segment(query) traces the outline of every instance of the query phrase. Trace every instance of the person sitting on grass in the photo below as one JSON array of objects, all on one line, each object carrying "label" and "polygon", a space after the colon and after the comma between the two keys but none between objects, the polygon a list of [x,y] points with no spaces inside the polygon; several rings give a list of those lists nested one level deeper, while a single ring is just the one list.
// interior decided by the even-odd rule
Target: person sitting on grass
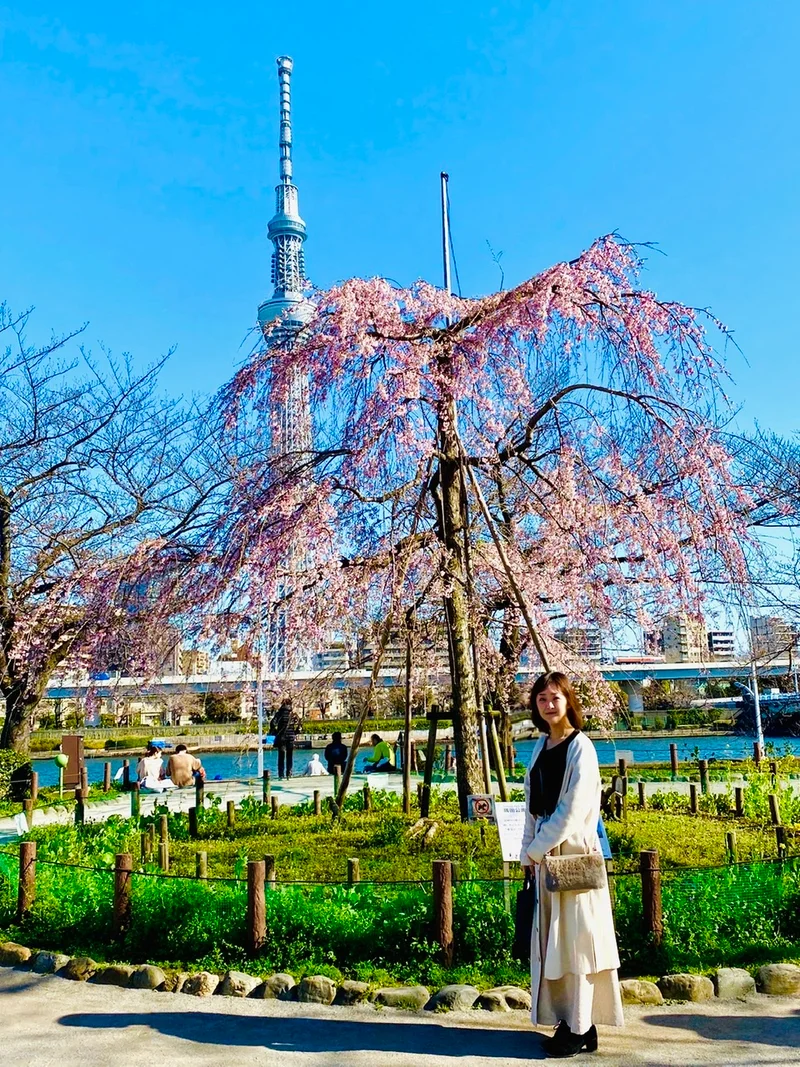
[{"label": "person sitting on grass", "polygon": [[304,773],[305,776],[316,776],[325,775],[328,773],[320,761],[319,753],[314,753],[306,766]]},{"label": "person sitting on grass", "polygon": [[373,746],[373,751],[371,756],[366,757],[364,770],[366,772],[395,771],[395,761],[394,752],[387,742],[382,739],[378,734],[371,735],[371,742]]},{"label": "person sitting on grass", "polygon": [[332,735],[332,741],[325,747],[324,754],[329,774],[334,774],[336,765],[342,772],[347,762],[348,754],[347,746],[343,743],[341,732],[335,731]]},{"label": "person sitting on grass", "polygon": [[158,792],[163,791],[165,778],[161,751],[157,745],[149,744],[144,756],[139,759],[137,766],[137,776],[140,788]]},{"label": "person sitting on grass", "polygon": [[205,780],[205,771],[200,760],[188,752],[186,745],[180,743],[175,749],[173,754],[169,756],[167,767],[167,775],[176,787],[183,788],[194,785],[196,777]]}]

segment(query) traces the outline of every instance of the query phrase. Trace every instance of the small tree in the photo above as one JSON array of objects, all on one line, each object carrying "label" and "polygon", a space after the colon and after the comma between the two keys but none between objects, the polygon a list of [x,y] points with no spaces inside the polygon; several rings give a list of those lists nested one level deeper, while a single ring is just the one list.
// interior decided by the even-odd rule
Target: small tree
[{"label": "small tree", "polygon": [[[229,613],[245,621],[267,606],[283,605],[289,639],[305,645],[323,640],[343,619],[383,623],[386,635],[413,614],[445,618],[460,799],[484,789],[478,746],[480,709],[505,664],[507,690],[523,645],[513,634],[521,629],[541,665],[581,666],[555,639],[551,620],[555,607],[571,627],[644,620],[656,607],[699,611],[706,582],[746,580],[743,513],[749,504],[729,474],[729,457],[718,429],[721,369],[706,339],[701,314],[639,288],[636,250],[608,236],[570,263],[559,263],[514,289],[476,300],[458,299],[424,283],[400,290],[384,280],[351,280],[317,297],[317,314],[291,345],[277,342],[256,353],[221,395],[221,418],[240,444],[241,465],[233,500],[216,533],[227,554],[219,575],[229,591]],[[308,379],[314,414],[314,446],[288,455],[269,452],[262,431]],[[590,692],[596,716],[611,699],[597,684]]]},{"label": "small tree", "polygon": [[0,688],[6,711],[0,747],[20,749],[27,745],[32,713],[57,669],[101,670],[125,649],[126,663],[145,671],[153,665],[168,625],[191,608],[194,585],[188,578],[201,557],[207,524],[228,471],[207,435],[207,422],[156,393],[160,364],[136,375],[128,361],[94,360],[85,352],[68,357],[69,334],[36,348],[25,340],[29,314],[15,315],[0,306],[0,331],[7,346],[0,354]]}]

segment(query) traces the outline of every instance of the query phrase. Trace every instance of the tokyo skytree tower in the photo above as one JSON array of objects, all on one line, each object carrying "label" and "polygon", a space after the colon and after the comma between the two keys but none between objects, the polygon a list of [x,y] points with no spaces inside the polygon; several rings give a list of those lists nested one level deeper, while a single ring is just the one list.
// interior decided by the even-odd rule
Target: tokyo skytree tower
[{"label": "tokyo skytree tower", "polygon": [[[276,212],[268,225],[268,235],[274,247],[271,259],[271,279],[274,287],[272,296],[258,307],[258,319],[268,345],[290,344],[293,336],[313,316],[313,305],[302,296],[306,282],[303,244],[306,238],[306,227],[298,211],[298,189],[292,182],[291,76],[293,62],[290,57],[282,56],[277,59],[280,96],[280,181],[276,188]],[[273,426],[273,450],[281,456],[311,450],[311,419],[306,375],[297,371]],[[279,317],[281,321],[277,328],[268,329]]]},{"label": "tokyo skytree tower", "polygon": [[[302,294],[306,283],[303,245],[306,238],[306,226],[299,214],[297,188],[292,181],[291,73],[294,64],[290,57],[282,56],[277,59],[280,97],[280,146],[279,183],[276,187],[276,211],[268,226],[268,235],[274,247],[271,260],[272,296],[258,307],[258,318],[267,346],[290,345],[295,335],[312,317],[315,308]],[[303,371],[295,370],[285,398],[272,415],[272,433],[271,448],[274,458],[286,457],[295,462],[312,449],[312,430],[308,381]],[[282,674],[293,668],[303,668],[304,663],[288,662],[286,642],[287,621],[286,608],[273,608],[268,617],[265,667],[269,673]],[[287,561],[287,569],[291,570],[291,561]]]}]

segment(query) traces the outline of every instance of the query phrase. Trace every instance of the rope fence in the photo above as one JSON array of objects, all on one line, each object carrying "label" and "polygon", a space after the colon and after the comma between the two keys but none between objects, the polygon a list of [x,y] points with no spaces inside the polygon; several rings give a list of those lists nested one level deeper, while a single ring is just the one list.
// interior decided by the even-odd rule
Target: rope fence
[{"label": "rope fence", "polygon": [[[267,956],[279,966],[305,955],[349,967],[369,959],[398,964],[408,962],[410,946],[445,965],[509,958],[513,941],[513,895],[518,883],[507,879],[463,879],[449,860],[433,860],[432,880],[324,882],[278,881],[273,856],[247,862],[246,877],[192,878],[136,869],[131,853],[117,853],[112,866],[100,868],[36,858],[36,841],[22,841],[18,852],[0,849],[0,926],[26,931],[36,942],[64,949],[74,943],[114,946],[121,958],[179,960],[224,955],[240,959]],[[800,858],[702,868],[661,870],[657,851],[641,852],[639,874],[609,872],[622,964],[627,968],[651,974],[662,957],[687,968],[711,959],[732,963],[768,949],[797,953],[800,942]]]}]

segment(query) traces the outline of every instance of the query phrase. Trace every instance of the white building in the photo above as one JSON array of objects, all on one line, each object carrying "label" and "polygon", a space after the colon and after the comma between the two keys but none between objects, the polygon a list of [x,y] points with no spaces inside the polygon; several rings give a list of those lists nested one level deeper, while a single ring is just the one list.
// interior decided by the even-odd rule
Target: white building
[{"label": "white building", "polygon": [[709,658],[713,660],[729,661],[734,659],[735,655],[734,630],[709,630],[707,634]]}]

